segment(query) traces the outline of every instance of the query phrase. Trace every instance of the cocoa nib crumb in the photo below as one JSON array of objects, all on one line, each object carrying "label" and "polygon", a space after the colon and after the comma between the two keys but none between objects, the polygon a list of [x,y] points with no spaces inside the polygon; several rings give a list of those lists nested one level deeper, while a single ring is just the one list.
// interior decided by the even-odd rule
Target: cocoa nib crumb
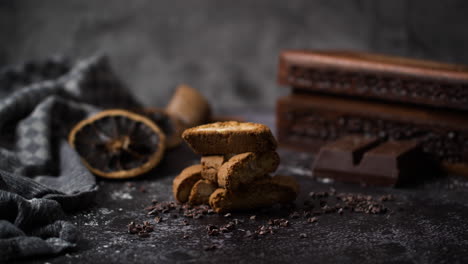
[{"label": "cocoa nib crumb", "polygon": [[[383,195],[375,198],[370,195],[351,193],[338,193],[335,189],[331,188],[328,192],[310,192],[309,196],[313,201],[306,200],[303,205],[309,210],[311,215],[318,215],[332,213],[336,212],[340,214],[343,214],[345,210],[349,210],[350,212],[372,214],[383,214],[389,211],[382,202],[393,201],[395,196],[391,195]],[[316,203],[320,206],[319,210],[311,211],[314,205],[311,203]],[[333,197],[335,199],[329,199]]]},{"label": "cocoa nib crumb", "polygon": [[140,232],[139,231],[138,236],[142,238],[146,238],[150,236],[150,234],[146,232],[142,232],[144,231]]},{"label": "cocoa nib crumb", "polygon": [[[373,196],[359,193],[340,193],[331,187],[328,191],[314,192],[309,193],[309,197],[304,202],[302,208],[296,208],[294,204],[290,204],[282,205],[273,209],[282,209],[286,214],[286,218],[273,218],[265,221],[262,216],[271,215],[269,209],[263,209],[256,211],[265,214],[258,218],[254,215],[246,216],[245,219],[236,219],[231,213],[219,214],[219,216],[224,216],[217,221],[225,221],[214,225],[206,225],[206,231],[208,236],[230,236],[225,234],[231,232],[245,232],[243,237],[257,239],[280,232],[282,228],[287,228],[296,221],[295,219],[303,218],[308,223],[317,223],[319,216],[332,213],[336,213],[340,215],[347,213],[384,214],[389,211],[386,206],[387,202],[396,200],[393,196],[389,194],[377,196]],[[157,224],[163,221],[163,214],[165,214],[164,221],[170,221],[174,218],[180,218],[176,222],[180,225],[187,225],[191,224],[187,218],[197,219],[209,215],[217,213],[207,205],[202,205],[194,206],[187,204],[181,204],[174,202],[160,202],[156,200],[152,200],[150,205],[145,208],[146,214],[155,218],[153,224]],[[143,238],[149,237],[151,232],[154,232],[154,226],[147,221],[139,224],[134,221],[127,225],[128,233],[136,235]],[[259,225],[252,230],[245,230],[242,224],[246,221],[250,226],[254,223]],[[215,245],[206,246],[204,250],[213,250],[220,247]],[[308,234],[302,233],[295,233],[301,238],[306,238]],[[188,239],[190,235],[184,235],[182,239]]]},{"label": "cocoa nib crumb", "polygon": [[136,223],[132,221],[127,225],[128,231],[131,234],[137,234],[139,237],[144,238],[149,237],[149,233],[153,232],[154,230],[154,226],[148,222],[146,221],[142,223],[144,224],[136,224]]},{"label": "cocoa nib crumb", "polygon": [[220,231],[223,233],[225,233],[233,231],[235,228],[235,223],[231,221],[231,222],[228,223],[220,227],[219,230]]},{"label": "cocoa nib crumb", "polygon": [[379,197],[379,201],[383,202],[386,201],[393,201],[394,199],[393,195],[389,194],[387,195],[383,195]]},{"label": "cocoa nib crumb", "polygon": [[204,250],[207,251],[212,251],[217,249],[218,247],[215,245],[207,245],[209,246],[204,246]]},{"label": "cocoa nib crumb", "polygon": [[127,225],[128,231],[130,234],[134,234],[138,233],[138,229],[137,231],[136,226],[134,222],[133,221],[131,222]]},{"label": "cocoa nib crumb", "polygon": [[207,225],[206,228],[208,231],[214,230],[218,228],[214,225]]},{"label": "cocoa nib crumb", "polygon": [[320,199],[325,198],[329,196],[329,193],[327,192],[310,192],[309,195],[312,199]]},{"label": "cocoa nib crumb", "polygon": [[296,219],[300,217],[300,214],[299,213],[295,211],[296,212],[291,213],[289,217],[293,219]]},{"label": "cocoa nib crumb", "polygon": [[269,225],[271,226],[288,227],[289,225],[289,221],[285,219],[270,219],[268,222]]},{"label": "cocoa nib crumb", "polygon": [[267,234],[273,234],[274,232],[273,227],[271,226],[267,226],[263,225],[259,227],[255,232],[257,235],[262,236],[266,235]]},{"label": "cocoa nib crumb", "polygon": [[215,236],[219,235],[220,231],[216,226],[212,225],[208,225],[206,228],[207,232],[209,236]]}]

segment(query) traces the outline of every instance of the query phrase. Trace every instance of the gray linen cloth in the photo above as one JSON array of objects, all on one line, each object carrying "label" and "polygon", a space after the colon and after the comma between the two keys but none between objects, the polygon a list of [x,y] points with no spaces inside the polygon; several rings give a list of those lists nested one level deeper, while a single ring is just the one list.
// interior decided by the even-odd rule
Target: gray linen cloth
[{"label": "gray linen cloth", "polygon": [[22,77],[28,79],[29,83],[13,90],[11,86],[18,83],[18,75],[3,73],[3,77],[10,79],[0,82],[0,94],[4,95],[0,100],[0,261],[47,254],[56,254],[75,246],[80,236],[79,231],[73,224],[63,220],[65,213],[89,207],[97,190],[95,178],[81,163],[79,157],[66,141],[68,133],[73,125],[84,118],[102,109],[117,108],[135,108],[141,106],[117,78],[110,67],[107,58],[100,56],[96,56],[80,61],[57,77],[38,80],[29,77],[33,76],[34,67],[27,65]]}]

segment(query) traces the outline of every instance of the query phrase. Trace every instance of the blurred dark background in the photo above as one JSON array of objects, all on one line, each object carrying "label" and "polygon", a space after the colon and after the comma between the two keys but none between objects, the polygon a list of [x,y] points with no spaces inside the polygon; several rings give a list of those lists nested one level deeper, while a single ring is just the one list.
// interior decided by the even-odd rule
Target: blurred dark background
[{"label": "blurred dark background", "polygon": [[20,63],[30,59],[40,59],[56,54],[62,54],[74,59],[89,56],[98,52],[108,54],[115,69],[121,77],[145,104],[156,106],[164,106],[175,86],[180,83],[186,83],[201,90],[216,107],[261,107],[272,108],[278,95],[288,92],[275,84],[278,53],[283,49],[347,49],[377,52],[458,63],[468,64],[468,1],[456,0],[444,1],[436,0],[416,1],[350,0],[346,1],[328,0],[182,0],[163,1],[159,0],[120,0],[106,1],[84,0],[29,0],[0,0],[0,65]]}]

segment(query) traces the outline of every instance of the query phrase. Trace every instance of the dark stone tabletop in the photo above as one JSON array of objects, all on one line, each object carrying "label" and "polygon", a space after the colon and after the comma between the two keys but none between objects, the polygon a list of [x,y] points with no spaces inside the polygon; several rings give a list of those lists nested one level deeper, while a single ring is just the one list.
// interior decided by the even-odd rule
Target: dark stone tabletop
[{"label": "dark stone tabletop", "polygon": [[[417,186],[398,189],[369,187],[350,184],[344,184],[314,179],[310,170],[312,155],[280,149],[282,162],[277,173],[294,175],[301,185],[301,192],[294,208],[275,208],[243,213],[233,213],[229,216],[210,214],[198,219],[187,218],[173,213],[161,214],[163,222],[154,223],[154,216],[148,216],[144,208],[150,205],[153,199],[160,201],[172,201],[171,185],[173,177],[185,167],[196,163],[199,159],[185,145],[168,152],[161,165],[150,174],[132,181],[119,181],[99,180],[100,189],[94,206],[88,210],[75,213],[68,218],[82,230],[83,237],[76,249],[60,256],[37,258],[27,263],[228,263],[325,263],[468,263],[468,180],[462,177],[452,176],[435,179]],[[351,212],[345,209],[343,214],[331,213],[316,216],[317,222],[309,223],[302,213],[310,192],[330,191],[333,187],[337,193],[367,194],[376,199],[382,195],[391,194],[394,200],[382,203],[389,210],[384,214],[370,214]],[[274,233],[254,238],[245,236],[249,232],[253,232],[263,225],[268,226],[268,219],[286,218],[290,226],[275,229]],[[147,239],[128,233],[127,224],[132,221],[153,223],[155,229]],[[221,226],[235,219],[238,223],[233,231],[210,237],[206,230],[208,225]],[[274,121],[271,114],[246,115],[250,121],[262,122],[274,128]],[[295,211],[300,212],[297,218],[290,216]],[[256,214],[255,221],[249,218]]]}]

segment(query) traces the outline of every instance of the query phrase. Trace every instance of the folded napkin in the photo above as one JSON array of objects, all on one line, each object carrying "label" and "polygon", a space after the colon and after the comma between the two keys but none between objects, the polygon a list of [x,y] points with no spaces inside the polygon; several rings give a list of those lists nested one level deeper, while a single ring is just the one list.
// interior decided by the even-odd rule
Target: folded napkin
[{"label": "folded napkin", "polygon": [[82,209],[90,206],[97,190],[95,178],[81,163],[78,155],[66,142],[67,135],[73,125],[84,118],[100,110],[112,108],[136,108],[141,106],[118,79],[110,67],[107,58],[101,56],[97,56],[80,61],[70,68],[65,61],[44,64],[40,67],[32,63],[24,64],[21,69],[4,69],[0,74],[0,115],[0,261],[46,254],[56,254],[75,246],[79,238],[79,231],[73,224],[62,220],[65,213]]}]

